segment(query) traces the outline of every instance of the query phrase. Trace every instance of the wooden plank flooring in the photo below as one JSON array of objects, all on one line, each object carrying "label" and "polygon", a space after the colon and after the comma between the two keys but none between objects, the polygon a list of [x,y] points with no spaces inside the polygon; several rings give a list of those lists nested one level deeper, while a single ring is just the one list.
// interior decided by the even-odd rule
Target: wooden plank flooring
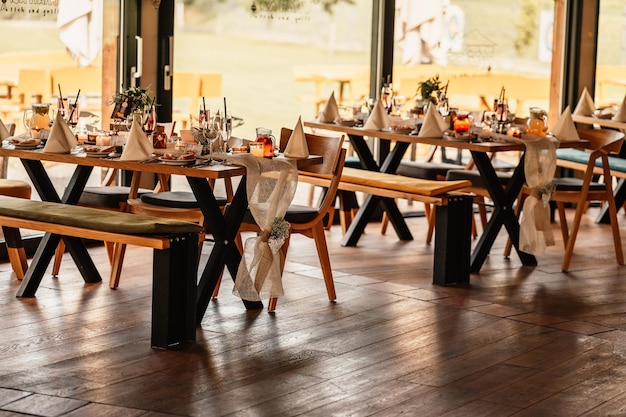
[{"label": "wooden plank flooring", "polygon": [[[113,291],[105,284],[84,284],[68,255],[58,279],[46,278],[34,299],[15,299],[18,284],[7,263],[0,264],[0,416],[304,416],[602,416],[626,414],[626,267],[616,265],[608,227],[593,223],[596,211],[591,209],[579,236],[571,273],[560,272],[563,249],[557,225],[553,225],[558,245],[548,249],[536,268],[522,267],[514,254],[509,260],[500,256],[506,240],[502,232],[480,275],[472,275],[470,287],[436,287],[431,285],[433,247],[425,244],[425,219],[408,219],[415,241],[399,243],[392,230],[382,237],[377,223],[370,226],[356,248],[340,247],[340,228],[335,226],[327,233],[338,296],[336,304],[327,301],[313,242],[299,235],[292,238],[285,277],[286,296],[280,299],[275,315],[262,311],[246,312],[238,299],[231,294],[232,282],[225,280],[218,299],[210,304],[193,346],[180,351],[159,351],[150,349],[151,251],[129,247],[120,289]],[[102,247],[90,249],[99,265],[107,265]],[[626,235],[626,216],[621,212],[622,234]]]}]

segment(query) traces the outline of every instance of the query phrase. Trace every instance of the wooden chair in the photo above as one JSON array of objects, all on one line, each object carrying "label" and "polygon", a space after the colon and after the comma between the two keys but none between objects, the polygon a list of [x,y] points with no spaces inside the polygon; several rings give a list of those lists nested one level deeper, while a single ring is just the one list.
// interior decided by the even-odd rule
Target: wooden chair
[{"label": "wooden chair", "polygon": [[[617,213],[612,187],[612,177],[609,166],[608,155],[618,153],[624,140],[624,134],[617,131],[605,129],[578,129],[579,139],[588,141],[589,159],[582,178],[573,178],[567,177],[554,179],[555,190],[551,195],[550,200],[556,203],[565,249],[562,268],[564,272],[569,269],[582,217],[591,201],[604,201],[608,204],[611,229],[614,243],[616,259],[619,265],[624,263]],[[565,210],[565,203],[576,204],[575,214],[570,231],[568,227]],[[517,213],[521,213],[524,199],[531,191],[527,186],[522,189]],[[603,183],[594,181],[594,168],[599,164],[602,168]],[[510,254],[510,243],[508,243],[505,252],[505,257]]]},{"label": "wooden chair", "polygon": [[[198,256],[200,256],[202,247],[206,234],[210,234],[210,230],[207,230],[207,225],[193,193],[186,191],[169,191],[167,184],[169,179],[165,176],[159,176],[159,183],[155,192],[145,193],[139,197],[133,196],[127,200],[126,211],[132,213],[199,223],[203,226],[198,245]],[[121,244],[116,246],[112,259],[112,268],[110,280],[110,288],[118,288],[120,279],[126,245]],[[225,181],[227,197],[215,197],[222,208],[232,200],[233,193],[231,181]]]},{"label": "wooden chair", "polygon": [[[314,207],[295,205],[290,206],[285,215],[285,220],[291,224],[291,233],[298,233],[315,240],[316,247],[329,300],[334,301],[336,296],[328,250],[325,236],[324,219],[331,212],[340,181],[345,159],[346,150],[342,146],[344,136],[338,137],[324,136],[306,133],[306,137],[309,153],[313,155],[319,155],[323,157],[323,163],[302,168],[301,171],[311,172],[331,179],[330,185],[326,191],[324,197],[318,206]],[[260,232],[259,228],[250,214],[247,214],[241,226],[240,231],[249,231]],[[292,130],[284,128],[281,130],[280,147],[281,151],[285,149]],[[274,311],[278,299],[272,298],[269,302],[268,311]],[[284,253],[286,257],[288,246],[288,240],[283,247]]]},{"label": "wooden chair", "polygon": [[[0,195],[31,199],[32,186],[27,182],[16,180],[6,179],[8,164],[8,158],[3,156],[0,160]],[[17,245],[7,245],[7,252],[12,268],[18,279],[23,279],[25,273],[28,267],[26,259],[26,255],[23,246]],[[9,123],[5,125],[10,135],[13,135],[15,131],[15,124]],[[5,234],[5,239],[12,239],[12,234]]]}]

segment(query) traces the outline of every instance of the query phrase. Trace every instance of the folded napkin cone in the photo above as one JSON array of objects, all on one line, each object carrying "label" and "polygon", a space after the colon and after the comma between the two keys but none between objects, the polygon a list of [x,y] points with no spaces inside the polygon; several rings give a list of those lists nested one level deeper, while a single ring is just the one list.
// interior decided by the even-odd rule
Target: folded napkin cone
[{"label": "folded napkin cone", "polygon": [[318,121],[324,123],[334,123],[335,119],[339,117],[339,113],[338,106],[336,100],[334,96],[334,90],[330,96],[326,103],[324,108],[318,117]]},{"label": "folded napkin cone", "polygon": [[432,103],[428,108],[418,135],[420,137],[442,137],[444,132],[448,129],[448,125],[443,117],[435,107]]},{"label": "folded napkin cone", "polygon": [[580,97],[577,105],[573,113],[573,114],[581,116],[592,116],[595,110],[595,105],[593,100],[586,87],[585,87]]},{"label": "folded napkin cone", "polygon": [[6,140],[6,139],[10,137],[10,135],[8,129],[4,123],[0,119],[0,141]]},{"label": "folded napkin cone", "polygon": [[576,141],[580,140],[571,113],[570,108],[571,107],[567,106],[555,124],[550,130],[553,135],[560,141]]},{"label": "folded napkin cone", "polygon": [[612,118],[612,120],[620,122],[626,122],[626,95],[618,108],[615,115]]},{"label": "folded napkin cone", "polygon": [[364,125],[364,129],[377,130],[382,130],[390,127],[390,122],[389,117],[381,101],[377,100],[371,113]]},{"label": "folded napkin cone", "polygon": [[290,136],[284,152],[284,155],[289,158],[300,159],[304,159],[308,158],[309,154],[308,148],[305,136],[301,119],[301,116],[300,116],[296,125]]},{"label": "folded napkin cone", "polygon": [[141,115],[135,115],[132,124],[131,129],[125,147],[119,160],[126,161],[139,161],[144,160],[150,157],[154,151],[153,143],[148,138],[146,134],[142,129],[140,123]]},{"label": "folded napkin cone", "polygon": [[72,148],[78,145],[77,139],[67,123],[62,117],[62,112],[57,112],[55,119],[44,147],[43,152],[54,153],[70,153]]}]

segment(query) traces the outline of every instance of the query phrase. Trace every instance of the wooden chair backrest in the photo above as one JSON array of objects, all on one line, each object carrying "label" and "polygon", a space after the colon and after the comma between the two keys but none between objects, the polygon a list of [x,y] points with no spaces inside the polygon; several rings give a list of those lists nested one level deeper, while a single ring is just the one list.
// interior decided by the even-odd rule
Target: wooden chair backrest
[{"label": "wooden chair backrest", "polygon": [[198,109],[199,111],[198,102],[200,97],[201,87],[200,77],[197,73],[175,72],[173,78],[172,91],[174,100],[180,100],[189,101],[189,114],[198,115]]},{"label": "wooden chair backrest", "polygon": [[[331,175],[336,168],[340,152],[343,142],[343,136],[325,136],[308,133],[305,133],[309,154],[314,155],[319,155],[323,157],[323,163],[311,165],[300,169],[301,170],[323,175]],[[281,132],[279,149],[283,152],[286,147],[293,130],[286,128],[282,128]]]},{"label": "wooden chair backrest", "polygon": [[[335,198],[341,178],[346,156],[346,150],[343,146],[344,137],[327,136],[305,133],[309,154],[314,155],[319,155],[323,157],[323,163],[311,165],[299,170],[329,176],[331,180],[323,199],[319,204],[318,209],[318,214],[311,220],[308,223],[312,224],[322,219],[331,209],[334,206]],[[280,146],[280,150],[284,151],[292,131],[291,129],[281,128]]]},{"label": "wooden chair backrest", "polygon": [[[39,101],[45,103],[51,101],[52,84],[52,80],[50,71],[46,69],[39,69],[23,68],[19,70],[18,75],[17,96],[21,97],[21,103],[26,109],[33,102]],[[42,100],[34,100],[32,96],[40,96]]]},{"label": "wooden chair backrest", "polygon": [[199,73],[200,81],[200,97],[222,97],[222,73]]},{"label": "wooden chair backrest", "polygon": [[581,140],[586,140],[590,142],[585,148],[594,151],[602,149],[607,153],[618,154],[621,148],[624,140],[624,133],[618,131],[607,129],[577,129],[577,132]]}]

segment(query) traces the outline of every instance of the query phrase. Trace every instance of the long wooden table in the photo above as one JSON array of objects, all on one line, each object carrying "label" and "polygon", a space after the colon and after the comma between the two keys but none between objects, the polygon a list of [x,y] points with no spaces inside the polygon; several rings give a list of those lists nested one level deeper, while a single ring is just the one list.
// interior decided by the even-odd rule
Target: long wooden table
[{"label": "long wooden table", "polygon": [[[83,155],[44,153],[40,150],[18,150],[0,147],[0,156],[13,157],[20,159],[42,200],[76,205],[94,167],[112,168],[134,172],[131,189],[137,190],[141,173],[149,173],[185,176],[196,198],[210,229],[214,239],[213,249],[202,271],[198,285],[196,316],[197,323],[201,322],[208,306],[214,289],[226,265],[234,280],[241,257],[234,243],[235,238],[247,207],[245,168],[231,165],[191,166],[179,166],[163,164],[154,159],[148,162],[121,161],[117,159],[87,157]],[[84,280],[88,282],[100,282],[101,278],[81,239],[62,237]],[[241,177],[240,181],[229,208],[222,213],[214,195],[208,180],[226,178]],[[42,162],[51,162],[72,164],[76,167],[62,196],[58,195]],[[43,249],[44,256],[32,260],[32,264],[44,263],[48,265],[54,253],[55,246]],[[247,309],[261,309],[264,305],[260,302],[243,301]],[[46,270],[45,266],[37,268],[31,266],[29,270]]]},{"label": "long wooden table", "polygon": [[[491,249],[500,230],[504,226],[512,241],[517,254],[524,265],[536,265],[538,260],[532,255],[519,250],[519,223],[514,211],[514,203],[525,181],[524,169],[525,147],[522,143],[506,142],[472,142],[448,140],[441,138],[430,138],[398,133],[391,131],[368,130],[361,127],[348,127],[332,123],[324,123],[308,121],[303,124],[307,127],[345,133],[348,137],[357,154],[364,169],[388,173],[395,173],[409,145],[415,143],[467,150],[471,153],[477,168],[484,180],[494,207],[490,218],[471,255],[470,272],[479,272]],[[373,211],[371,206],[381,204],[398,236],[402,240],[411,240],[412,236],[401,213],[393,200],[369,195],[364,202],[347,231],[342,242],[343,246],[355,246],[369,221]],[[503,189],[489,154],[506,151],[520,151],[522,155],[507,185]],[[366,137],[379,138],[381,142],[382,155],[376,158],[367,143]],[[561,146],[574,147],[579,146],[580,142],[563,142]]]}]

